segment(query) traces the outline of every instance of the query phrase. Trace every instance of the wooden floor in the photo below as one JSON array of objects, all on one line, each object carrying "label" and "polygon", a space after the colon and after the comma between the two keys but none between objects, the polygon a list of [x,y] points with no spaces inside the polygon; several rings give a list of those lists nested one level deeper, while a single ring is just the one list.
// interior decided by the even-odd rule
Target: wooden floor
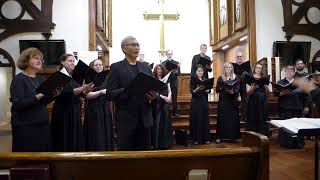
[{"label": "wooden floor", "polygon": [[[313,165],[314,145],[313,141],[307,140],[306,144],[304,149],[288,149],[280,147],[276,142],[276,135],[270,138],[270,180],[313,180]],[[196,145],[190,144],[186,146],[177,145],[173,147],[173,149],[198,148],[214,148],[233,147],[240,146],[240,142],[224,142],[220,144],[213,143],[204,145]],[[0,152],[6,152],[11,151],[11,135],[10,131],[0,129]]]}]

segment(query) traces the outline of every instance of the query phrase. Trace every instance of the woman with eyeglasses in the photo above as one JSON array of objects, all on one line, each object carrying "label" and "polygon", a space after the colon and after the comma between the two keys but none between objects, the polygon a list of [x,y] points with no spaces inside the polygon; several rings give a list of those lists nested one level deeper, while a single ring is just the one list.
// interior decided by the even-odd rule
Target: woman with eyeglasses
[{"label": "woman with eyeglasses", "polygon": [[[94,91],[90,92],[86,95],[85,112],[84,124],[83,127],[84,133],[85,151],[111,151],[113,146],[112,147],[113,132],[112,119],[110,107],[110,104],[106,97],[106,91],[105,87],[106,81],[105,79],[104,82],[98,82],[98,79],[93,79],[94,84],[98,85]],[[88,65],[95,70],[98,74],[104,73],[104,65],[102,59],[96,59]]]},{"label": "woman with eyeglasses", "polygon": [[[92,91],[93,85],[91,84],[85,84],[79,85],[76,81],[72,80],[64,86],[60,94],[56,99],[53,106],[51,123],[52,127],[53,151],[58,152],[72,152],[83,151],[84,148],[83,143],[83,136],[81,116],[81,105],[80,96],[88,93]],[[73,55],[69,54],[65,54],[60,57],[60,69],[65,68],[72,76],[72,72],[75,67],[75,59]]]},{"label": "woman with eyeglasses", "polygon": [[220,140],[236,140],[240,138],[240,123],[238,105],[237,99],[239,94],[240,84],[240,79],[235,75],[232,63],[226,62],[224,65],[224,74],[218,78],[217,82],[216,91],[219,95],[218,109],[217,118],[217,136],[216,143],[220,143]]},{"label": "woman with eyeglasses", "polygon": [[[12,117],[11,115],[12,135],[12,152],[31,152],[50,151],[50,126],[47,108],[46,105],[53,100],[53,97],[48,97],[41,93],[35,92],[39,85],[45,81],[43,77],[36,74],[42,69],[43,61],[43,55],[37,48],[28,48],[22,52],[17,62],[17,67],[23,71],[13,78],[10,89],[10,93],[12,105],[11,109]],[[59,92],[55,92],[56,96]]]},{"label": "woman with eyeglasses", "polygon": [[[246,130],[251,131],[257,132],[263,134],[267,136],[269,135],[269,131],[267,123],[268,119],[268,97],[267,99],[268,92],[271,92],[272,90],[268,83],[263,85],[253,84],[248,84],[249,82],[248,80],[246,85],[247,97],[247,111]],[[264,78],[263,69],[263,68],[262,64],[258,63],[257,62],[253,71],[253,77],[257,80]]]}]

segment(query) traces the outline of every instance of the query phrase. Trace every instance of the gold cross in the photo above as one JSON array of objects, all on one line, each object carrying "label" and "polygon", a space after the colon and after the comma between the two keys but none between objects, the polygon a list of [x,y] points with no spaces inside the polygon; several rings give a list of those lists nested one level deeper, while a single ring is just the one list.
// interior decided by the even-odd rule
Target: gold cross
[{"label": "gold cross", "polygon": [[164,29],[164,21],[167,20],[178,20],[180,15],[178,12],[175,14],[164,14],[164,0],[159,0],[158,3],[160,4],[161,12],[160,14],[152,14],[145,12],[143,15],[145,20],[159,20],[160,22],[160,48],[159,52],[161,55],[163,57],[165,53],[165,46]]}]

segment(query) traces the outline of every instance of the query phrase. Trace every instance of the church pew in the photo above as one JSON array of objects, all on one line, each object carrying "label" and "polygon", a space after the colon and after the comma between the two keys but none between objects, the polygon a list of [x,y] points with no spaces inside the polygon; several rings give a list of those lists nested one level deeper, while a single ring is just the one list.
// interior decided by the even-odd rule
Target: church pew
[{"label": "church pew", "polygon": [[247,180],[269,180],[269,143],[267,137],[253,132],[243,132],[242,147],[207,149],[193,149],[179,150],[157,151],[107,152],[60,153],[0,153],[0,169],[6,169],[13,168],[38,166],[42,164],[44,168],[49,167],[50,180],[66,180],[70,179],[75,180],[102,179],[126,179],[141,180],[146,179],[161,180],[165,179],[176,180],[184,180],[192,169],[199,169],[208,170],[209,177],[214,180],[218,179]]}]

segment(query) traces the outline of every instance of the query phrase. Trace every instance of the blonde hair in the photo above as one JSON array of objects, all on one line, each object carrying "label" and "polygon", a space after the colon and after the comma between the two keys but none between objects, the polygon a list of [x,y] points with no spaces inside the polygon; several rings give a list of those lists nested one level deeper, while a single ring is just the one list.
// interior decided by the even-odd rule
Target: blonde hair
[{"label": "blonde hair", "polygon": [[41,51],[36,48],[32,47],[30,48],[28,48],[21,52],[21,53],[17,61],[17,67],[22,70],[24,70],[28,67],[29,63],[29,60],[33,57],[38,55],[42,57],[40,58],[43,58],[43,55]]},{"label": "blonde hair", "polygon": [[227,78],[226,69],[229,65],[230,66],[232,67],[231,74],[231,78],[232,80],[236,78],[236,76],[234,72],[234,68],[232,64],[233,63],[227,62],[224,64],[224,70],[223,79],[226,80],[227,80],[226,76]]}]

